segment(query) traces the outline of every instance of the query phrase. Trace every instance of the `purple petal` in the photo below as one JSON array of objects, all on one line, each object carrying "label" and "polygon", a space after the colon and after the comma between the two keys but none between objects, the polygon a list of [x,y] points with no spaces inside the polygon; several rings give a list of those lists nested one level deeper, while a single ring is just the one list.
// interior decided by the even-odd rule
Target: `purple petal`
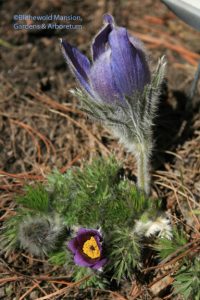
[{"label": "purple petal", "polygon": [[90,239],[91,236],[96,236],[98,235],[101,239],[101,236],[98,230],[89,229],[81,228],[78,231],[77,235],[77,239],[80,246],[82,247],[82,246],[86,240]]},{"label": "purple petal", "polygon": [[94,61],[102,54],[108,49],[108,36],[109,34],[112,30],[114,25],[114,21],[113,17],[109,14],[105,14],[103,17],[104,21],[106,25],[102,29],[96,36],[93,41],[92,46],[92,56]]},{"label": "purple petal", "polygon": [[101,236],[98,230],[91,229],[81,228],[80,228],[77,233],[77,239],[80,245],[81,243],[81,246],[84,242],[92,236],[99,236],[101,239]]},{"label": "purple petal", "polygon": [[104,259],[102,259],[96,262],[92,267],[92,269],[96,269],[96,270],[101,268],[102,267],[106,264],[107,260],[105,257]]},{"label": "purple petal", "polygon": [[136,37],[135,37],[128,35],[129,40],[133,46],[135,48],[139,50],[144,51],[144,45],[141,40],[140,40]]},{"label": "purple petal", "polygon": [[92,46],[92,56],[94,61],[103,53],[106,51],[108,39],[108,36],[112,29],[111,25],[109,24],[103,28],[96,36],[93,41]]},{"label": "purple petal", "polygon": [[98,247],[100,251],[101,254],[102,252],[101,239],[101,237],[97,235],[94,236],[94,237],[98,246]]},{"label": "purple petal", "polygon": [[149,70],[144,56],[141,50],[134,47],[130,41],[128,36],[127,29],[120,27],[118,28],[114,28],[109,35],[109,44],[111,48],[112,53],[111,60],[111,64],[113,75],[115,79],[116,84],[120,91],[125,95],[131,96],[134,91],[138,90],[143,89],[144,85],[150,81],[150,75]]},{"label": "purple petal", "polygon": [[77,233],[77,235],[82,234],[90,234],[91,232],[91,235],[98,234],[96,235],[100,235],[99,231],[94,229],[80,228]]},{"label": "purple petal", "polygon": [[61,45],[62,51],[67,63],[70,67],[73,73],[79,81],[81,84],[86,90],[88,92],[91,94],[91,90],[89,85],[88,82],[88,76],[90,69],[90,63],[86,56],[83,55],[79,50],[74,47],[73,47],[68,43],[65,41],[61,39]]},{"label": "purple petal", "polygon": [[95,98],[102,102],[103,100],[103,102],[112,103],[123,97],[120,94],[115,82],[111,67],[111,50],[108,49],[108,50],[101,55],[95,62],[91,68],[90,75],[90,83],[93,89],[96,93]]},{"label": "purple petal", "polygon": [[[136,48],[138,56],[137,57],[139,60],[138,66],[140,66],[140,70],[138,70],[138,72],[140,75],[140,79],[144,84],[144,85],[150,82],[150,76],[151,78],[149,67],[147,61],[143,43],[139,39],[135,37],[129,36],[129,39],[133,47]],[[143,88],[142,86],[141,88]]]},{"label": "purple petal", "polygon": [[90,261],[92,260],[87,259],[86,256],[83,255],[80,251],[76,251],[76,253],[74,257],[74,261],[77,265],[86,267],[90,267],[94,264]]},{"label": "purple petal", "polygon": [[107,13],[108,14],[104,14],[103,18],[104,22],[109,24],[113,26],[112,27],[114,26],[114,20],[113,16]]},{"label": "purple petal", "polygon": [[68,249],[72,251],[72,253],[74,253],[75,254],[77,250],[78,246],[78,243],[77,238],[73,238],[73,239],[69,241],[67,245]]}]

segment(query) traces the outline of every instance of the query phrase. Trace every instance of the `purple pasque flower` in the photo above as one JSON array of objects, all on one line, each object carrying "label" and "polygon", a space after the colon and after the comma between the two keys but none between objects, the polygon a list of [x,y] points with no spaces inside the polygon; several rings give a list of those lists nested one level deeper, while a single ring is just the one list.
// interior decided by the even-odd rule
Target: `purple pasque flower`
[{"label": "purple pasque flower", "polygon": [[85,267],[89,267],[93,269],[99,269],[104,266],[107,260],[106,258],[103,258],[102,249],[102,237],[99,231],[97,230],[92,229],[80,228],[77,233],[76,237],[69,241],[68,246],[68,247],[74,255],[74,261],[77,265]]},{"label": "purple pasque flower", "polygon": [[61,40],[62,50],[66,60],[76,78],[77,78],[81,86],[94,100],[111,104],[115,101],[125,105],[125,96],[132,96],[137,92],[143,91],[145,85],[150,83],[150,72],[144,51],[141,43],[137,38],[129,36],[126,28],[116,26],[112,16],[107,13],[104,17],[105,25],[95,37],[92,44],[92,52],[93,64],[91,65],[87,57],[82,54],[81,52],[64,40]]}]

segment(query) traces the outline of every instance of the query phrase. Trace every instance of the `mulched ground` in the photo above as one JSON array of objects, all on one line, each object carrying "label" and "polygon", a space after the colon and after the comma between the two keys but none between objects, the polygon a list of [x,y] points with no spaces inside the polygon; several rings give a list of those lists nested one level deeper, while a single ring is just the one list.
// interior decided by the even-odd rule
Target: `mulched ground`
[{"label": "mulched ground", "polygon": [[[117,24],[127,27],[131,33],[142,39],[148,51],[152,67],[160,56],[166,55],[168,62],[165,87],[161,96],[160,110],[156,120],[155,133],[156,142],[153,160],[153,176],[152,195],[162,198],[174,222],[184,222],[187,233],[193,238],[198,237],[200,226],[200,221],[191,210],[199,209],[200,193],[200,118],[199,106],[200,84],[192,102],[187,98],[200,55],[199,33],[177,19],[160,1],[146,0],[142,2],[137,0],[115,1],[96,0],[70,1],[57,0],[13,1],[0,1],[1,36],[0,41],[0,182],[1,208],[0,221],[2,227],[4,221],[12,215],[15,204],[14,199],[18,193],[22,193],[24,184],[45,180],[45,176],[55,167],[64,172],[73,165],[82,166],[84,162],[89,162],[97,155],[106,156],[114,152],[119,160],[123,161],[125,167],[135,174],[135,165],[134,158],[127,154],[107,130],[92,122],[79,110],[77,100],[70,95],[69,90],[76,84],[65,64],[60,49],[58,37],[65,37],[85,53],[90,55],[90,42],[101,26],[103,14],[108,11],[115,16]],[[45,261],[41,261],[24,253],[13,253],[9,255],[2,255],[0,259],[0,299],[89,299],[88,290],[81,293],[78,288],[80,283],[71,283],[64,269],[52,267]],[[35,15],[45,15],[51,12],[62,15],[82,15],[83,30],[46,30],[18,31],[13,29],[13,14],[20,13]],[[155,272],[154,280],[147,286],[138,286],[135,281],[123,284],[120,290],[100,292],[95,290],[90,299],[159,299],[154,282],[160,283],[161,277]],[[162,299],[173,299],[169,288]]]}]

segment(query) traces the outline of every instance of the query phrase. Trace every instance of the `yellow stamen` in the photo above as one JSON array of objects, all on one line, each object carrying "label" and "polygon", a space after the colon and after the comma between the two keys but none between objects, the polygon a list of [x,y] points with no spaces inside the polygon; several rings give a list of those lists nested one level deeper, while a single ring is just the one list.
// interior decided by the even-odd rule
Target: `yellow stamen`
[{"label": "yellow stamen", "polygon": [[90,239],[86,241],[83,245],[83,248],[82,249],[85,254],[89,257],[93,259],[99,258],[100,256],[100,250],[96,241],[94,237],[91,237]]}]

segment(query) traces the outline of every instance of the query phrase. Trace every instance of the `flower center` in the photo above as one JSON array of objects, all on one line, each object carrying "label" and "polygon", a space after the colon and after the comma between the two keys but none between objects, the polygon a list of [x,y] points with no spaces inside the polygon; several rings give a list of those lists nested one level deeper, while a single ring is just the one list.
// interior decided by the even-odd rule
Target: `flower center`
[{"label": "flower center", "polygon": [[85,254],[89,257],[93,259],[99,258],[101,253],[100,254],[100,250],[96,241],[94,237],[92,237],[84,243],[83,246],[82,251],[83,249],[84,254]]}]

